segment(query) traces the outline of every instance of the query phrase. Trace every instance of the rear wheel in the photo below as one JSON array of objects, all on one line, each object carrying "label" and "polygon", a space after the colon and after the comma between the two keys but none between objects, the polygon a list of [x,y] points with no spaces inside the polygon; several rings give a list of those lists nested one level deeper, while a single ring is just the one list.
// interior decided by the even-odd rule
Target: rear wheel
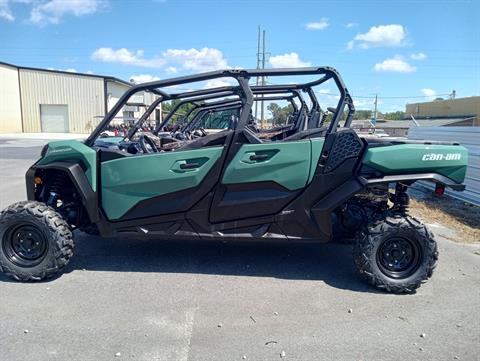
[{"label": "rear wheel", "polygon": [[73,254],[73,238],[72,233],[66,221],[52,208],[40,202],[28,201],[13,204],[0,213],[0,270],[10,277],[20,281],[38,281],[52,277],[59,273],[68,263]]},{"label": "rear wheel", "polygon": [[431,276],[438,260],[438,254],[437,245],[432,233],[427,229],[425,225],[416,219],[409,216],[395,215],[388,215],[384,219],[375,221],[361,233],[354,247],[354,262],[361,276],[374,286],[380,289],[395,293],[412,293]]}]

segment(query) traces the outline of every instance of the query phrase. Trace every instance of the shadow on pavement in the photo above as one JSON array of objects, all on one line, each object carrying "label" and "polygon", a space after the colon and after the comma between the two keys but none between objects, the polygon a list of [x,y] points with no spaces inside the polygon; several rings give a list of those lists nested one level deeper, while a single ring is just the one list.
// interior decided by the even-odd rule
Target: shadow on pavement
[{"label": "shadow on pavement", "polygon": [[[75,254],[65,272],[84,269],[90,271],[167,273],[182,273],[255,277],[270,277],[280,279],[322,281],[333,287],[360,292],[377,292],[360,279],[353,265],[351,246],[338,244],[316,244],[258,243],[236,242],[227,243],[204,241],[150,241],[120,238],[118,239],[89,236],[78,232],[75,239]],[[5,276],[0,275],[0,281],[9,281]]]}]

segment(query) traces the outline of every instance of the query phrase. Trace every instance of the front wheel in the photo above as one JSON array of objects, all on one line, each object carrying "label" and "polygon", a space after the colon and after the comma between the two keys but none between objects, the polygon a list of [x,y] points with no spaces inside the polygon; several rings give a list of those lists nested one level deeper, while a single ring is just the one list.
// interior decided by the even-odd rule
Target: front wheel
[{"label": "front wheel", "polygon": [[423,223],[409,216],[393,215],[387,215],[384,219],[374,222],[362,231],[354,247],[354,261],[357,269],[362,277],[370,284],[380,289],[394,293],[412,293],[425,281],[430,278],[437,263],[438,257],[437,245],[432,233],[426,227]]},{"label": "front wheel", "polygon": [[54,209],[40,202],[28,201],[13,204],[0,213],[0,270],[8,276],[19,281],[38,281],[50,278],[60,273],[68,263],[73,254],[73,236],[68,224]]}]

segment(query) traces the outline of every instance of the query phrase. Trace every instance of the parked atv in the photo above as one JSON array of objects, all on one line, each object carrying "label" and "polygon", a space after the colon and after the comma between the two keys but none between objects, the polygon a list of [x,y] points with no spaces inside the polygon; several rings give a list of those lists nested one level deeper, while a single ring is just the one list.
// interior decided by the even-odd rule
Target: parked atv
[{"label": "parked atv", "polygon": [[[7,207],[0,215],[0,268],[5,274],[21,281],[36,281],[53,277],[63,270],[73,255],[73,230],[77,229],[107,237],[127,236],[152,239],[192,239],[327,242],[340,238],[355,238],[353,255],[356,267],[363,278],[376,287],[394,293],[411,293],[431,276],[438,259],[437,245],[431,232],[418,220],[408,215],[408,186],[419,180],[434,182],[440,191],[447,187],[462,191],[467,165],[467,150],[458,144],[414,141],[375,137],[361,138],[350,128],[354,111],[352,99],[337,71],[330,67],[262,70],[225,70],[137,85],[128,90],[85,142],[71,141],[50,142],[43,148],[40,159],[26,172],[27,200]],[[286,125],[276,128],[272,137],[256,127],[251,107],[257,97],[270,95],[274,92],[310,96],[310,103],[301,101]],[[168,124],[169,116],[151,133],[142,132],[142,125],[163,102],[174,101],[196,104],[207,99],[217,103],[201,109],[174,131]],[[147,91],[156,95],[156,99],[124,137],[101,137],[134,95]],[[340,96],[336,108],[329,109],[333,116],[330,122],[325,124],[325,113],[319,106],[312,88],[331,80],[337,85]],[[232,78],[239,85],[178,93],[166,93],[165,88],[222,77]],[[250,85],[249,80],[257,77],[316,76],[313,81],[262,87]],[[214,124],[201,118],[216,111],[222,125],[214,132],[205,131],[200,124]],[[231,113],[224,117],[219,112],[227,110]]]}]

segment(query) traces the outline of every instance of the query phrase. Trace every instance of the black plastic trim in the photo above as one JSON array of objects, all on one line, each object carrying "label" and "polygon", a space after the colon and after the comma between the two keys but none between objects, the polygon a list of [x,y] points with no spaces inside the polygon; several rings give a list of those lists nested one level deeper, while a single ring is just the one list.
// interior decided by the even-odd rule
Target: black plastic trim
[{"label": "black plastic trim", "polygon": [[35,196],[34,179],[36,171],[42,169],[48,170],[49,168],[66,172],[72,182],[79,193],[83,204],[91,222],[94,223],[98,222],[100,218],[98,210],[98,200],[96,192],[94,192],[82,168],[77,162],[56,162],[46,165],[35,165],[28,169],[26,176],[26,180],[27,200],[35,200]]}]

